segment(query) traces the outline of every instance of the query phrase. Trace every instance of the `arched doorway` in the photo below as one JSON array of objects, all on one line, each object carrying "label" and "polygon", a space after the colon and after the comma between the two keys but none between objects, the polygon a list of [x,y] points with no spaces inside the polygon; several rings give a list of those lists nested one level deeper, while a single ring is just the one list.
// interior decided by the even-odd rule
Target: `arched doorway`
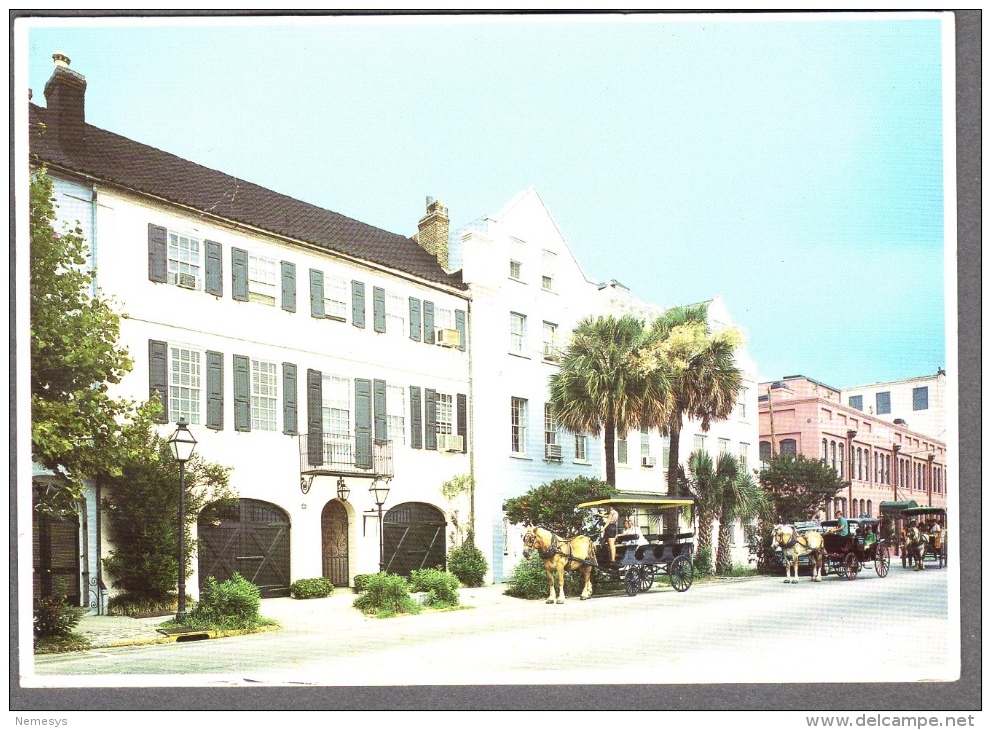
[{"label": "arched doorway", "polygon": [[348,517],[344,506],[338,499],[329,502],[324,506],[321,517],[323,577],[327,578],[334,586],[345,587],[349,585]]},{"label": "arched doorway", "polygon": [[437,508],[425,503],[411,502],[398,505],[389,510],[383,517],[384,566],[386,572],[407,576],[414,570],[426,568],[446,568],[446,521],[442,512]]},{"label": "arched doorway", "polygon": [[201,512],[198,522],[199,543],[198,558],[199,585],[202,589],[208,577],[212,576],[219,582],[227,580],[236,572],[258,587],[263,598],[288,596],[290,581],[290,522],[286,512],[274,504],[250,499],[241,499],[232,504]]}]

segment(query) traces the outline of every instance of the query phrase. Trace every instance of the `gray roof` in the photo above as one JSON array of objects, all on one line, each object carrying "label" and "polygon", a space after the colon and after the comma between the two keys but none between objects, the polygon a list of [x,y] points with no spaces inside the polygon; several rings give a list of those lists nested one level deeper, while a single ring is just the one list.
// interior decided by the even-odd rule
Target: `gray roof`
[{"label": "gray roof", "polygon": [[364,261],[380,265],[437,283],[465,290],[460,271],[450,274],[444,271],[435,258],[409,237],[389,232],[192,162],[91,125],[85,124],[85,143],[70,151],[63,150],[55,133],[41,133],[42,125],[51,130],[48,110],[32,103],[30,107],[30,152],[33,160],[205,212],[236,223],[244,224]]}]

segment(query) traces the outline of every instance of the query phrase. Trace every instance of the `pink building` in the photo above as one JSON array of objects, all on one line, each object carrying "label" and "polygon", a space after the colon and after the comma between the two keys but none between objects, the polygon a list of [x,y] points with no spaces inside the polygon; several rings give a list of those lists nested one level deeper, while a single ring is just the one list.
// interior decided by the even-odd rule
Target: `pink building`
[{"label": "pink building", "polygon": [[803,376],[789,376],[781,380],[759,385],[760,459],[767,462],[773,452],[798,454],[830,464],[849,486],[827,506],[826,514],[831,517],[837,508],[846,516],[879,516],[881,502],[913,500],[921,505],[946,507],[946,442],[908,429],[905,425],[889,422],[845,404],[841,401],[841,391]]}]

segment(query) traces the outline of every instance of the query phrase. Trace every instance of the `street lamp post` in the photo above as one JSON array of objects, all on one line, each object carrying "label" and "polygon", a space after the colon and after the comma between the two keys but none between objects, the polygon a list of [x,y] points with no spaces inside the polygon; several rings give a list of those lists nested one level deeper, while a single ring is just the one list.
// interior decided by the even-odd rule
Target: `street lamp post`
[{"label": "street lamp post", "polygon": [[369,491],[376,505],[378,512],[379,544],[380,551],[379,572],[384,572],[384,540],[382,516],[382,507],[387,499],[389,492],[389,488],[386,482],[380,483],[378,479],[374,479],[369,489]]},{"label": "street lamp post", "polygon": [[185,620],[185,463],[191,458],[197,442],[189,430],[185,418],[181,417],[177,425],[177,429],[168,442],[172,453],[179,465],[179,560],[178,583],[178,603],[176,621],[180,623]]}]

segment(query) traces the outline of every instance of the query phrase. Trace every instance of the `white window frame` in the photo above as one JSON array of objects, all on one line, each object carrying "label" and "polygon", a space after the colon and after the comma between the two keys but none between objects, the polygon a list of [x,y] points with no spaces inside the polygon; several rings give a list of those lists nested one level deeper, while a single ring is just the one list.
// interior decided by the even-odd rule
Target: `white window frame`
[{"label": "white window frame", "polygon": [[407,298],[397,294],[386,292],[385,301],[386,332],[392,333],[397,336],[404,338],[408,337],[408,332],[406,328],[406,314],[408,307],[408,302]]},{"label": "white window frame", "polygon": [[584,462],[588,461],[588,436],[584,434],[575,434],[575,460]]},{"label": "white window frame", "polygon": [[202,241],[197,237],[190,234],[167,230],[167,279],[168,283],[179,286],[179,276],[185,274],[192,275],[196,281],[193,289],[202,291],[204,284],[204,255]]},{"label": "white window frame", "polygon": [[249,300],[275,306],[279,292],[280,264],[274,259],[249,253],[248,260],[248,284]]},{"label": "white window frame", "polygon": [[741,469],[745,472],[748,470],[749,464],[749,451],[750,443],[740,442],[739,447],[738,458]]},{"label": "white window frame", "polygon": [[719,438],[718,441],[719,453],[719,457],[726,453],[729,453],[731,441],[727,438]]},{"label": "white window frame", "polygon": [[542,271],[541,288],[546,291],[553,292],[556,274],[556,266],[557,254],[548,250],[542,250]]},{"label": "white window frame", "polygon": [[694,447],[693,451],[702,452],[706,452],[706,436],[703,434],[695,434],[694,439]]},{"label": "white window frame", "polygon": [[526,343],[526,315],[515,312],[510,312],[510,352],[520,354],[525,353]]},{"label": "white window frame", "polygon": [[555,361],[559,358],[557,344],[557,325],[544,320],[542,329],[543,341],[543,358],[547,360]]},{"label": "white window frame", "polygon": [[346,279],[324,272],[324,317],[342,320],[347,319],[350,302],[350,289]]},{"label": "white window frame", "polygon": [[559,427],[557,418],[554,415],[550,403],[544,403],[544,445],[558,445],[558,437]]},{"label": "white window frame", "polygon": [[526,446],[528,400],[523,398],[511,397],[511,451],[514,455],[523,456],[527,455]]},{"label": "white window frame", "polygon": [[455,322],[454,313],[452,309],[438,306],[435,306],[434,313],[434,326],[436,330],[446,329],[451,330],[456,329]]},{"label": "white window frame", "polygon": [[323,372],[322,379],[322,418],[321,428],[324,435],[324,461],[331,463],[351,463],[353,455],[351,385],[350,379]]},{"label": "white window frame", "polygon": [[522,269],[524,261],[525,251],[525,243],[523,240],[510,237],[510,255],[509,278],[515,281],[523,282],[523,273]]},{"label": "white window frame", "polygon": [[386,409],[387,427],[387,438],[394,443],[402,445],[406,444],[405,431],[405,415],[406,409],[405,388],[401,386],[387,385]]},{"label": "white window frame", "polygon": [[453,396],[450,394],[438,393],[436,394],[435,407],[435,433],[439,435],[449,435],[454,433],[454,419]]},{"label": "white window frame", "polygon": [[176,424],[180,418],[185,418],[190,425],[199,425],[204,411],[205,382],[204,377],[204,356],[202,350],[187,345],[176,343],[169,343],[168,372],[168,393],[169,421]]},{"label": "white window frame", "polygon": [[278,391],[279,383],[278,368],[277,363],[251,359],[251,428],[255,431],[276,431],[278,427],[279,412],[278,407]]}]

